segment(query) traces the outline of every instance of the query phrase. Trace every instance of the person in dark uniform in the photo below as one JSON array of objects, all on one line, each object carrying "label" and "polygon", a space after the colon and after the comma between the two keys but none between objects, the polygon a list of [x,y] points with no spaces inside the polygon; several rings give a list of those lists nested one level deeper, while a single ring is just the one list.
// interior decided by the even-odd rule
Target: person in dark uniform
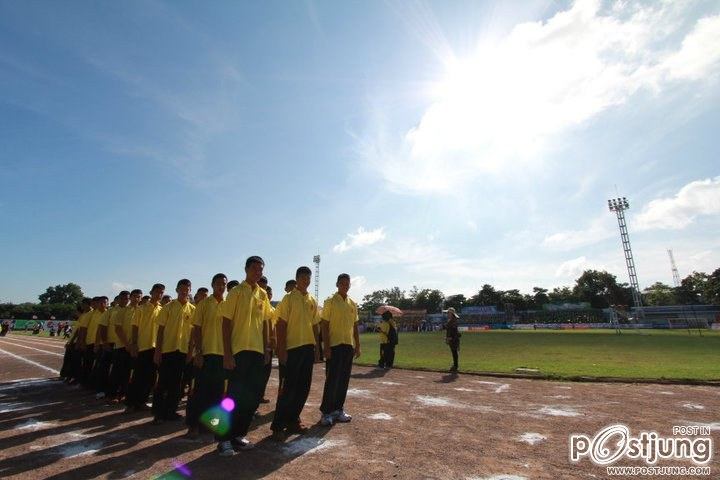
[{"label": "person in dark uniform", "polygon": [[453,364],[449,371],[454,373],[458,371],[458,354],[460,342],[460,337],[461,335],[458,330],[458,325],[457,321],[459,318],[453,306],[447,310],[448,320],[446,326],[446,342],[450,348],[453,360]]}]

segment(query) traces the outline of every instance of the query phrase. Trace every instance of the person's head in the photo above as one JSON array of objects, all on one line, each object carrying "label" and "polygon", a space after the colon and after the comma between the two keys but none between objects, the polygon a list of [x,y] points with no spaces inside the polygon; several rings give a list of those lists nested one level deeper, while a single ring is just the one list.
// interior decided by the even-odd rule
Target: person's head
[{"label": "person's head", "polygon": [[160,303],[163,307],[172,301],[172,298],[169,296],[171,295],[163,295],[160,301]]},{"label": "person's head", "polygon": [[222,297],[224,294],[228,283],[227,276],[222,273],[216,273],[212,278],[211,282],[211,286],[213,290],[213,295],[217,297]]},{"label": "person's head", "polygon": [[176,286],[176,291],[178,300],[182,303],[188,301],[191,290],[191,281],[185,278],[180,280],[179,280]]},{"label": "person's head", "polygon": [[83,312],[87,312],[91,309],[92,303],[92,299],[88,297],[85,297],[81,300],[80,305],[80,310]]},{"label": "person's head", "polygon": [[119,293],[119,294],[117,298],[117,303],[122,307],[126,307],[128,304],[130,300],[130,292],[128,291],[124,290]]},{"label": "person's head", "polygon": [[138,289],[135,289],[130,292],[130,302],[131,306],[136,306],[140,303],[142,296],[142,290]]},{"label": "person's head", "polygon": [[233,288],[237,287],[240,283],[240,281],[236,280],[232,280],[227,283],[227,290],[228,292],[232,290]]},{"label": "person's head", "polygon": [[456,321],[459,317],[454,308],[455,307],[449,307],[447,311],[447,315],[448,321]]},{"label": "person's head", "polygon": [[157,283],[153,285],[150,291],[150,301],[156,303],[162,299],[164,294],[165,288],[164,284]]},{"label": "person's head", "polygon": [[209,290],[205,287],[200,287],[196,292],[193,299],[194,303],[196,304],[208,297]]},{"label": "person's head", "polygon": [[147,303],[151,300],[151,296],[149,295],[143,295],[141,299],[139,305],[143,305]]},{"label": "person's head", "polygon": [[342,295],[346,296],[350,288],[351,282],[349,274],[343,273],[337,276],[336,287],[338,288],[338,292]]},{"label": "person's head", "polygon": [[272,287],[268,285],[265,289],[268,297],[269,302],[271,299],[272,301]]},{"label": "person's head", "polygon": [[108,304],[108,300],[109,300],[107,296],[101,296],[96,298],[98,298],[98,304],[97,302],[98,308],[99,310],[104,312],[107,308]]},{"label": "person's head", "polygon": [[117,297],[116,295],[111,303],[110,301],[110,307],[114,307],[118,305],[119,301],[119,295],[117,295]]},{"label": "person's head", "polygon": [[300,266],[296,271],[296,288],[304,293],[310,285],[312,273],[310,268],[306,266]]},{"label": "person's head", "polygon": [[264,262],[262,258],[258,256],[250,256],[246,261],[245,265],[246,281],[252,285],[256,285],[263,276]]},{"label": "person's head", "polygon": [[295,289],[297,283],[296,280],[292,279],[290,280],[288,280],[285,285],[285,292],[288,293]]},{"label": "person's head", "polygon": [[268,286],[268,279],[263,275],[257,282],[260,287],[264,289]]},{"label": "person's head", "polygon": [[393,317],[392,313],[388,311],[384,311],[382,315],[382,319],[385,321],[388,321],[392,319]]}]

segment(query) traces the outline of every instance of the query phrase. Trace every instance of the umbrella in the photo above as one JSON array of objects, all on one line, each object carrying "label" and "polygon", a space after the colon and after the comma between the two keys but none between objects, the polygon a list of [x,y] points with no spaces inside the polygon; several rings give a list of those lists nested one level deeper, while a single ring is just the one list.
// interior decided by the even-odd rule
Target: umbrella
[{"label": "umbrella", "polygon": [[403,311],[396,307],[389,305],[381,305],[376,309],[375,313],[381,315],[385,312],[388,311],[394,316],[401,316],[403,315]]}]

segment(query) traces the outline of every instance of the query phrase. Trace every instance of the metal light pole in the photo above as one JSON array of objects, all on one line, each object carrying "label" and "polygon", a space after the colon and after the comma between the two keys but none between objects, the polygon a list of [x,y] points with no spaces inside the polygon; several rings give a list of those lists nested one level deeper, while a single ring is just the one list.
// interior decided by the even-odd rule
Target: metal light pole
[{"label": "metal light pole", "polygon": [[633,302],[636,309],[637,316],[641,318],[644,317],[639,287],[631,246],[624,213],[625,210],[629,209],[629,203],[625,197],[608,200],[608,206],[609,210],[615,212],[617,216],[621,239],[632,290]]},{"label": "metal light pole", "polygon": [[319,302],[319,287],[320,265],[320,255],[318,254],[313,257],[313,261],[315,265],[315,273],[314,277],[315,285],[315,296],[317,301]]}]

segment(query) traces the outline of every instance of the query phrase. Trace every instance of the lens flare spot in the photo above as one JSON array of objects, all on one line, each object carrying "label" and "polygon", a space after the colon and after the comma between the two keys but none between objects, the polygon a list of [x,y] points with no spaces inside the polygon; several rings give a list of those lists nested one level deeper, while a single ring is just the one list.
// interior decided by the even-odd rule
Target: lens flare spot
[{"label": "lens flare spot", "polygon": [[221,403],[221,407],[227,412],[231,412],[235,407],[235,403],[232,398],[227,397],[223,399]]}]

